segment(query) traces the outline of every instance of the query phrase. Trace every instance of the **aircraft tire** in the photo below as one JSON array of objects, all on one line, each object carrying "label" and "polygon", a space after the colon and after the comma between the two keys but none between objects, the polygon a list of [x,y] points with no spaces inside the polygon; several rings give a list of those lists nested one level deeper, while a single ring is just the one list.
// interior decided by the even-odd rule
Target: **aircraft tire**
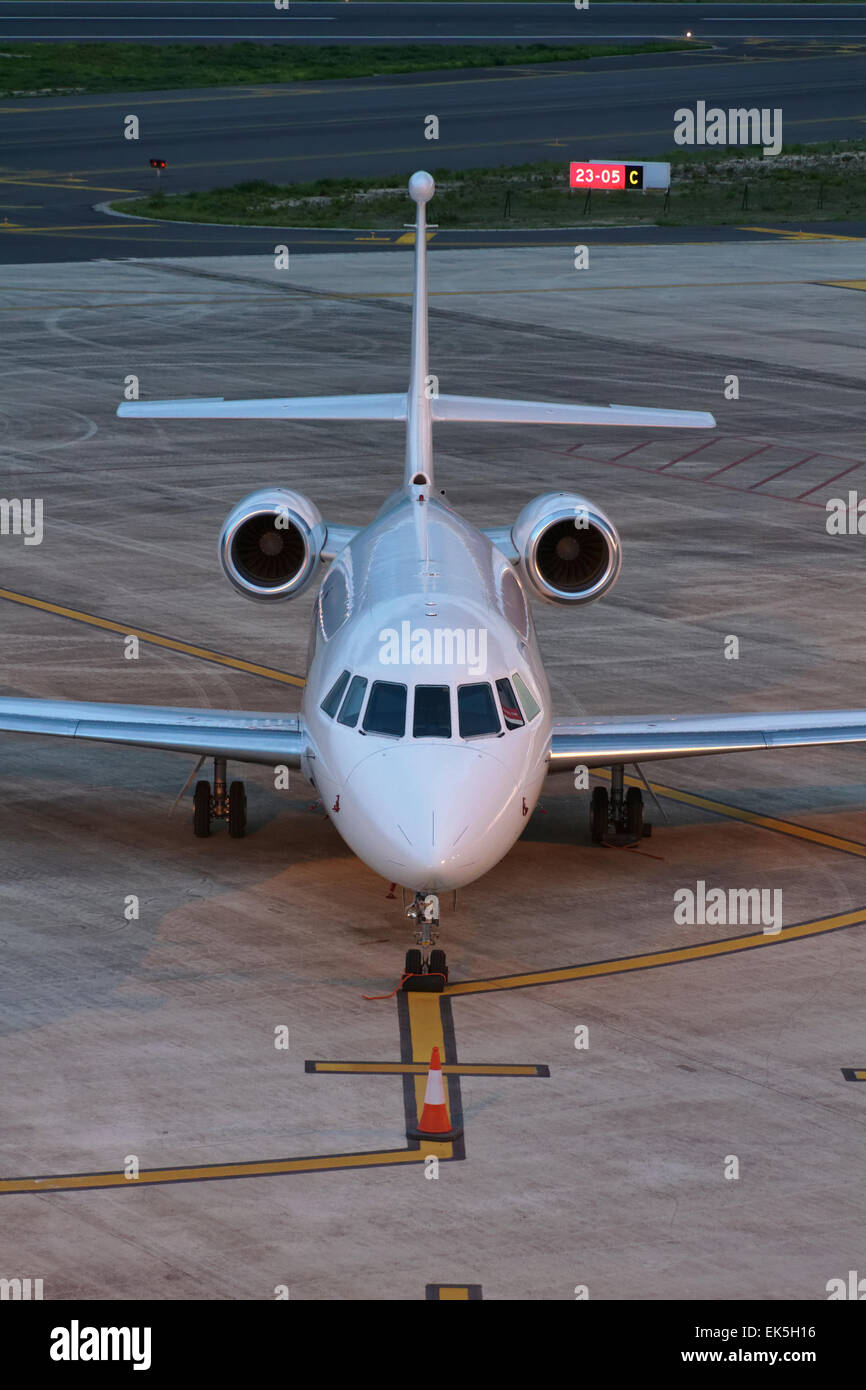
[{"label": "aircraft tire", "polygon": [[594,843],[602,843],[607,833],[609,803],[608,790],[604,787],[595,787],[592,793],[590,813],[590,822],[591,838]]},{"label": "aircraft tire", "polygon": [[244,783],[240,781],[235,781],[230,784],[229,791],[229,814],[228,819],[229,837],[234,838],[241,838],[245,836],[247,816],[247,803]]},{"label": "aircraft tire", "polygon": [[625,819],[627,833],[636,840],[641,839],[643,832],[643,798],[640,789],[636,787],[629,787],[626,794]]},{"label": "aircraft tire", "polygon": [[208,837],[210,833],[211,813],[211,788],[209,782],[201,780],[196,783],[194,795],[193,818],[194,835],[201,838]]},{"label": "aircraft tire", "polygon": [[430,952],[429,965],[429,972],[432,974],[440,974],[444,976],[446,983],[448,979],[448,970],[445,951],[440,949],[435,949]]}]

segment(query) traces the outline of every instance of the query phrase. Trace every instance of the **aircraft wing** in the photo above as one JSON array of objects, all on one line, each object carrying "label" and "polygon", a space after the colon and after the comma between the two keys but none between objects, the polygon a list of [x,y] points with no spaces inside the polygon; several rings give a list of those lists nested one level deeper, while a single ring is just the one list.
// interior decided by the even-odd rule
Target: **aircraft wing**
[{"label": "aircraft wing", "polygon": [[182,708],[6,697],[0,699],[0,731],[40,734],[227,758],[232,760],[299,767],[302,754],[312,749],[300,716],[225,710]]},{"label": "aircraft wing", "polygon": [[831,710],[723,715],[669,716],[639,718],[553,719],[549,767],[551,773],[569,771],[580,765],[595,766],[768,749],[866,743],[866,710]]}]

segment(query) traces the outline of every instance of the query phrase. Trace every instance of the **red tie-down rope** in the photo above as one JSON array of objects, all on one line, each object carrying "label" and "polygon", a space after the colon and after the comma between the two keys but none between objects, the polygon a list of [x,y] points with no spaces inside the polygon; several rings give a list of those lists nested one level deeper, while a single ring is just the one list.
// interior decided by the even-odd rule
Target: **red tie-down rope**
[{"label": "red tie-down rope", "polygon": [[[386,994],[374,996],[363,994],[362,998],[369,1001],[384,1000],[393,997],[404,985],[407,979],[415,977],[413,972],[407,972],[401,978],[398,984],[393,990]],[[447,984],[447,977],[441,972],[428,971],[428,975],[439,975],[443,982]]]}]

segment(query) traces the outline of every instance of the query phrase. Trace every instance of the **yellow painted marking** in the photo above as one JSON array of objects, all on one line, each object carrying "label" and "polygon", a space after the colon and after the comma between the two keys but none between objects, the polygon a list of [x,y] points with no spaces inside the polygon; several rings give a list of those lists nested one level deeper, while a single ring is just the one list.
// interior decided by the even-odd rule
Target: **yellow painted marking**
[{"label": "yellow painted marking", "polygon": [[783,229],[760,226],[740,226],[738,230],[750,231],[776,235],[793,240],[799,240],[810,241],[814,240],[851,242],[860,240],[864,238],[825,233],[798,231],[794,229]]},{"label": "yellow painted marking", "polygon": [[[254,165],[274,163],[274,155],[252,158],[243,157],[236,160],[219,159],[181,163],[171,166],[174,172],[217,167],[223,169],[232,167],[236,164],[248,168]],[[443,144],[438,152],[440,156],[447,153],[492,149],[514,148],[514,141],[509,139],[482,142],[478,141]],[[354,152],[356,158],[378,156],[417,155],[417,145],[405,147],[380,147]],[[670,137],[670,126],[653,130],[631,130],[607,133],[610,140],[644,139],[649,135],[662,135]],[[849,120],[866,119],[866,116],[840,116],[786,122],[787,128],[806,127]],[[345,162],[344,151],[331,153],[292,154],[292,162],[306,162],[317,159],[332,159]],[[128,166],[115,166],[110,168],[84,170],[80,176],[129,175]],[[585,135],[578,131],[566,138],[575,148],[585,144]],[[317,126],[328,122],[316,121]],[[526,145],[534,143],[527,139]],[[448,84],[428,84],[435,86]],[[63,109],[56,107],[52,111]],[[56,177],[64,177],[58,173]]]},{"label": "yellow painted marking", "polygon": [[150,632],[132,625],[126,625],[76,610],[0,588],[0,598],[62,617],[124,635],[133,635],[148,643],[239,670],[247,673],[266,677],[292,686],[303,687],[306,682],[301,677],[219,653],[191,644]]},{"label": "yellow painted marking", "polygon": [[[183,1181],[196,1181],[344,1169],[379,1165],[423,1162],[425,1154],[416,1150],[400,1149],[376,1153],[364,1152],[353,1154],[193,1167],[178,1167],[142,1171],[137,1179],[129,1179],[122,1172],[78,1174],[0,1180],[0,1193],[41,1192],[88,1188],[134,1188],[138,1186]],[[450,1157],[451,1145],[433,1145],[436,1150],[448,1149],[449,1153],[441,1156]]]},{"label": "yellow painted marking", "polygon": [[[438,1045],[441,1061],[446,1057],[439,996],[435,994],[409,992],[407,996],[409,1003],[409,1021],[412,1045],[412,1061],[424,1064],[415,1081],[417,1116],[420,1121],[423,1109],[427,1071],[430,1063],[433,1047]],[[449,1105],[448,1115],[450,1123],[450,1108],[448,1094],[446,1087],[446,1105]]]},{"label": "yellow painted marking", "polygon": [[[30,186],[50,188],[55,190],[70,189],[74,191],[93,191],[132,194],[141,194],[142,190],[135,188],[123,188],[111,186],[93,185],[88,185],[78,182],[70,183],[66,175],[66,181],[61,183],[44,181],[0,175],[0,184],[23,186]],[[54,177],[58,179],[65,177],[59,174]]]},{"label": "yellow painted marking", "polygon": [[382,244],[391,244],[391,237],[389,233],[379,237],[374,231],[372,234],[364,236],[355,236],[353,239],[354,242],[362,242]]},{"label": "yellow painted marking", "polygon": [[[220,88],[218,96],[183,96],[178,93],[163,98],[142,96],[139,105],[187,104],[218,101],[300,97],[315,94],[357,93],[357,85],[338,85],[339,79],[315,79],[327,84],[319,87],[300,87],[290,83],[275,87]],[[494,74],[474,77],[444,78],[413,84],[413,90],[454,86],[487,85],[506,81],[561,78],[566,79],[591,74],[592,68],[567,70],[544,64],[540,72],[529,66],[512,65]],[[788,66],[797,63],[823,61],[827,52],[822,50],[792,57],[751,58],[765,66],[773,65]],[[79,101],[53,107],[52,111],[95,109],[128,105],[128,99],[109,98],[102,101]],[[406,92],[405,85],[383,82],[367,89],[377,93],[394,90]],[[34,108],[30,106],[0,106],[0,114],[31,114]],[[714,62],[714,70],[720,67],[741,67],[743,58]],[[680,72],[685,65],[681,63],[652,69],[653,73]],[[647,135],[646,129],[615,133],[610,137]],[[703,56],[709,56],[709,48],[695,49],[696,67]],[[858,57],[856,50],[833,50],[840,57]],[[624,65],[621,69],[606,69],[607,72],[634,72],[633,66]],[[663,128],[650,133],[670,135],[669,129]],[[821,118],[825,121],[845,119],[841,116]],[[787,123],[797,125],[813,123],[808,121]],[[688,50],[679,50],[681,56]],[[361,79],[349,79],[356,83]],[[332,124],[340,118],[332,118]]]},{"label": "yellow painted marking", "polygon": [[853,911],[783,929],[773,936],[760,932],[726,940],[695,944],[690,946],[609,961],[503,977],[496,979],[463,982],[446,986],[444,993],[448,995],[473,994],[520,987],[559,983],[579,979],[618,975],[649,968],[679,964],[778,944],[782,942],[815,936],[841,928],[866,922],[866,906]]},{"label": "yellow painted marking", "polygon": [[[402,244],[414,246],[415,242],[415,232],[412,228],[396,238],[395,244]],[[436,230],[428,230],[426,233],[426,241],[429,243],[436,235]]]},{"label": "yellow painted marking", "polygon": [[835,280],[831,281],[824,281],[819,283],[829,286],[841,287],[859,291],[866,291],[866,280]]},{"label": "yellow painted marking", "polygon": [[438,1293],[438,1301],[469,1301],[469,1293],[468,1286],[440,1286]]},{"label": "yellow painted marking", "polygon": [[[128,1179],[123,1172],[73,1174],[0,1180],[0,1193],[32,1193],[90,1188],[127,1188],[164,1183],[278,1175],[299,1172],[330,1171],[351,1168],[423,1163],[429,1155],[448,1160],[453,1157],[453,1143],[425,1139],[419,1148],[384,1151],[203,1166],[181,1166],[142,1171],[137,1179]],[[409,994],[409,1016],[414,1061],[418,1063],[415,1095],[419,1118],[422,1110],[427,1068],[421,1064],[429,1061],[433,1046],[438,1044],[441,1055],[444,1051],[444,1039],[438,995]]]},{"label": "yellow painted marking", "polygon": [[[792,837],[806,840],[866,858],[866,845],[794,823],[763,815],[718,801],[657,783],[649,782],[650,789],[657,795],[720,814],[730,818],[779,832]],[[624,779],[630,786],[643,787],[643,783],[635,777],[628,776]],[[610,773],[593,770],[593,775],[609,780]]]},{"label": "yellow painted marking", "polygon": [[[426,1078],[429,1067],[429,1055],[426,1062],[337,1062],[315,1061],[315,1073],[342,1073],[420,1075]],[[443,1075],[510,1076],[538,1076],[538,1070],[535,1065],[509,1064],[442,1064]]]},{"label": "yellow painted marking", "polygon": [[[34,308],[39,312],[62,310],[89,310],[107,308],[150,307],[151,301],[123,301],[117,305],[99,305],[92,303],[79,303],[45,304],[17,306],[16,305],[0,306],[0,313],[11,312],[33,312]],[[243,303],[274,303],[272,295],[252,297],[233,298],[228,302],[232,304]],[[199,305],[207,302],[200,299],[187,299],[182,297],[171,301],[172,306]],[[0,225],[0,231],[5,230]]]},{"label": "yellow painted marking", "polygon": [[[148,299],[156,296],[171,297],[179,294],[204,300],[211,299],[221,299],[225,297],[224,290],[204,290],[171,288],[167,290],[147,289]],[[57,287],[25,286],[0,286],[0,293],[51,294],[76,294],[80,291],[73,289],[65,290]],[[108,299],[117,296],[135,295],[140,293],[140,289],[128,289],[108,287],[99,290],[98,297]],[[263,297],[273,298],[273,295]],[[121,300],[124,305],[127,300]],[[111,307],[108,305],[99,307]]]},{"label": "yellow painted marking", "polygon": [[[14,229],[22,232],[51,234],[62,231],[83,230],[115,230],[115,224],[113,220],[111,223],[87,224],[52,225],[21,226]],[[141,228],[141,224],[135,222],[117,221],[117,229],[130,229],[136,227]],[[12,228],[0,225],[0,230],[12,230]]]},{"label": "yellow painted marking", "polygon": [[[820,285],[834,283],[811,280],[785,280],[686,282],[669,282],[661,284],[608,285],[590,286],[517,287],[491,290],[472,289],[429,292],[429,298],[448,297],[483,297],[517,295],[560,294],[569,292],[584,293],[611,293],[617,291],[646,290],[663,290],[687,288],[722,289],[733,287]],[[336,301],[411,298],[412,290],[395,290],[391,291],[318,291],[319,298]],[[40,309],[64,307],[77,308],[112,309],[118,307],[141,307],[148,302],[123,300],[116,304],[91,304],[11,306],[3,311],[19,311],[36,307]],[[231,304],[273,302],[275,294],[241,295],[224,295],[208,292],[214,302]],[[206,294],[190,290],[178,290],[161,293],[178,295],[177,303],[204,302],[200,299],[188,300],[182,296]],[[317,241],[316,245],[328,244],[345,246],[346,242],[322,243]],[[556,245],[560,243],[527,243],[526,245]],[[306,297],[304,291],[298,290],[294,297]],[[291,292],[281,289],[280,294],[292,296]],[[708,245],[715,243],[699,242],[687,244]],[[59,229],[46,228],[37,230],[51,231]]]},{"label": "yellow painted marking", "polygon": [[855,1069],[854,1076],[857,1081],[866,1081],[866,1070]]}]

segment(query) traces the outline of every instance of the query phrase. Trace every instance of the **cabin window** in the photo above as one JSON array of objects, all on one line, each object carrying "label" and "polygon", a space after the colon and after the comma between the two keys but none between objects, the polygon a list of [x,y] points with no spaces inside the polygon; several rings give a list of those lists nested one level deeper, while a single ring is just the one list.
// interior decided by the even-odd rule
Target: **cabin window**
[{"label": "cabin window", "polygon": [[506,677],[496,681],[496,686],[503,715],[507,729],[511,730],[523,726],[524,720],[511,683]]},{"label": "cabin window", "polygon": [[540,706],[519,674],[515,672],[512,677],[514,685],[522,704],[527,720],[532,721],[540,711]]},{"label": "cabin window", "polygon": [[529,618],[526,600],[523,590],[513,571],[509,569],[502,574],[501,587],[502,602],[505,615],[517,632],[524,638],[528,637],[529,627]]},{"label": "cabin window", "polygon": [[332,570],[326,579],[321,591],[320,602],[321,628],[325,639],[329,640],[348,618],[349,612],[349,593],[345,574],[340,568]]},{"label": "cabin window", "polygon": [[415,688],[413,727],[413,737],[418,738],[451,738],[451,726],[450,688],[446,686],[419,686]]},{"label": "cabin window", "polygon": [[344,670],[321,703],[321,708],[329,717],[333,718],[338,709],[350,675],[349,670]]},{"label": "cabin window", "polygon": [[407,689],[405,685],[375,680],[372,685],[364,720],[363,728],[366,733],[376,733],[399,737],[404,736],[405,728],[407,697]]},{"label": "cabin window", "polygon": [[352,678],[338,717],[338,722],[349,727],[356,727],[363,702],[366,689],[368,683],[366,678],[357,675]]},{"label": "cabin window", "polygon": [[458,686],[458,712],[460,737],[469,738],[483,735],[501,733],[500,723],[490,685],[486,683]]}]

